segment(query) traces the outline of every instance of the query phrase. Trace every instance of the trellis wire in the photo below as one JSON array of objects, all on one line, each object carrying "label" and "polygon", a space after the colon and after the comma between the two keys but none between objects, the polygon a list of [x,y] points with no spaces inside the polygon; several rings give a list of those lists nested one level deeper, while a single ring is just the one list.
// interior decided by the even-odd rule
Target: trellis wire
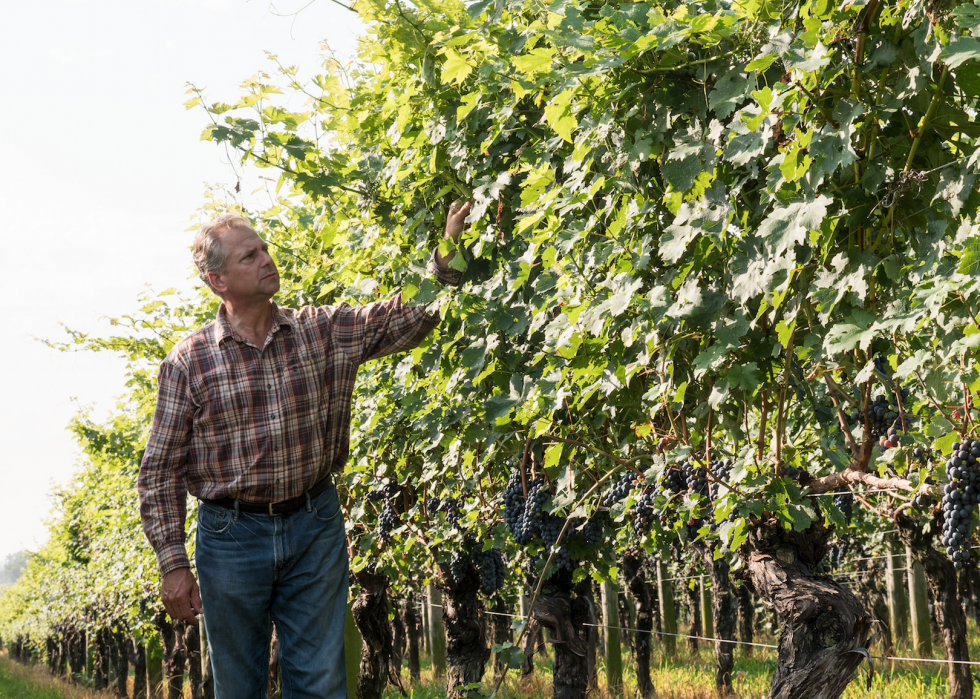
[{"label": "trellis wire", "polygon": [[[628,627],[584,623],[583,626],[598,628],[607,628],[640,633],[648,633],[654,635],[693,639],[721,643],[778,649],[779,645],[757,643],[731,639],[723,639],[651,630],[644,630]],[[980,665],[979,661],[965,661],[941,659],[934,659],[888,656],[869,656],[874,659],[916,662],[947,663],[969,665]],[[524,616],[506,613],[483,610],[484,614],[527,620]],[[420,602],[415,606],[445,609],[444,605],[436,605],[426,602]]]}]

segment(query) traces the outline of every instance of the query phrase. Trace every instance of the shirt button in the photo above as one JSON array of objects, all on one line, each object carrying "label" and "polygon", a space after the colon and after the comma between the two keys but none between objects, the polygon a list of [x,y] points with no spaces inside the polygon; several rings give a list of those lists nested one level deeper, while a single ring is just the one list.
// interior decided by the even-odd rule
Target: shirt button
[{"label": "shirt button", "polygon": [[270,384],[267,384],[267,388],[270,389],[272,388],[271,382]]},{"label": "shirt button", "polygon": [[280,479],[277,478],[276,480],[276,484],[279,484],[280,483]]},{"label": "shirt button", "polygon": [[277,447],[279,446],[275,447],[274,451],[277,452],[279,451],[279,447]]}]

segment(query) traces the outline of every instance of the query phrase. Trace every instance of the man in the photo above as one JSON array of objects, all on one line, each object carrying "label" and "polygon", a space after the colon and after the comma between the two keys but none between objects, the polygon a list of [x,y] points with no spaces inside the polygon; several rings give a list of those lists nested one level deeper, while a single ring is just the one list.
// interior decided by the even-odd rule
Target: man
[{"label": "man", "polygon": [[[338,698],[347,695],[343,635],[346,615],[348,568],[344,523],[331,474],[342,470],[348,456],[352,394],[358,366],[365,361],[416,347],[438,322],[438,316],[402,303],[401,296],[355,308],[345,305],[284,310],[271,301],[279,289],[279,276],[267,245],[243,218],[228,215],[202,227],[194,242],[194,258],[202,279],[222,301],[215,321],[176,345],[160,367],[158,403],[138,482],[144,530],[158,557],[163,604],[173,618],[194,623],[203,612],[210,647],[217,699],[258,699],[265,696],[270,625],[274,621],[280,643],[280,663],[284,698]],[[186,493],[199,498],[195,560],[201,588],[192,573],[184,543]],[[470,205],[452,205],[446,223],[446,238],[457,241]],[[460,275],[447,266],[454,252],[444,258],[436,251],[433,268],[441,283],[458,283]]]}]

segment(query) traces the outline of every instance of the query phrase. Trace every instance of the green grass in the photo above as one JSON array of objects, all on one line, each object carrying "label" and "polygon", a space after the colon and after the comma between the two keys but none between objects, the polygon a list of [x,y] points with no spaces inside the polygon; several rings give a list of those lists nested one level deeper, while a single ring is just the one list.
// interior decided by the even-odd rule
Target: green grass
[{"label": "green grass", "polygon": [[75,687],[51,676],[43,666],[25,667],[15,663],[4,652],[0,657],[0,699],[104,699],[105,695],[101,696],[85,688]]}]

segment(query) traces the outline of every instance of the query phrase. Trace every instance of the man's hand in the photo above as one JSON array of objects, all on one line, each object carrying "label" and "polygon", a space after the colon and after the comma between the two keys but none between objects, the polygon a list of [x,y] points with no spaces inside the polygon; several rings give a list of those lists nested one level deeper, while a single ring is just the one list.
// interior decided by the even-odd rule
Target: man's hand
[{"label": "man's hand", "polygon": [[465,202],[455,201],[451,206],[447,218],[445,238],[458,242],[459,237],[465,226],[465,218],[469,214],[471,207],[470,202]]},{"label": "man's hand", "polygon": [[[450,210],[447,216],[445,238],[456,244],[465,226],[465,219],[469,213],[471,206],[470,202],[464,202],[456,201],[451,205]],[[445,269],[456,254],[455,249],[444,256],[437,249],[436,254],[436,262],[441,268]]]},{"label": "man's hand", "polygon": [[197,615],[204,613],[197,581],[189,568],[178,568],[165,574],[161,582],[161,595],[165,608],[172,618],[198,625]]}]

